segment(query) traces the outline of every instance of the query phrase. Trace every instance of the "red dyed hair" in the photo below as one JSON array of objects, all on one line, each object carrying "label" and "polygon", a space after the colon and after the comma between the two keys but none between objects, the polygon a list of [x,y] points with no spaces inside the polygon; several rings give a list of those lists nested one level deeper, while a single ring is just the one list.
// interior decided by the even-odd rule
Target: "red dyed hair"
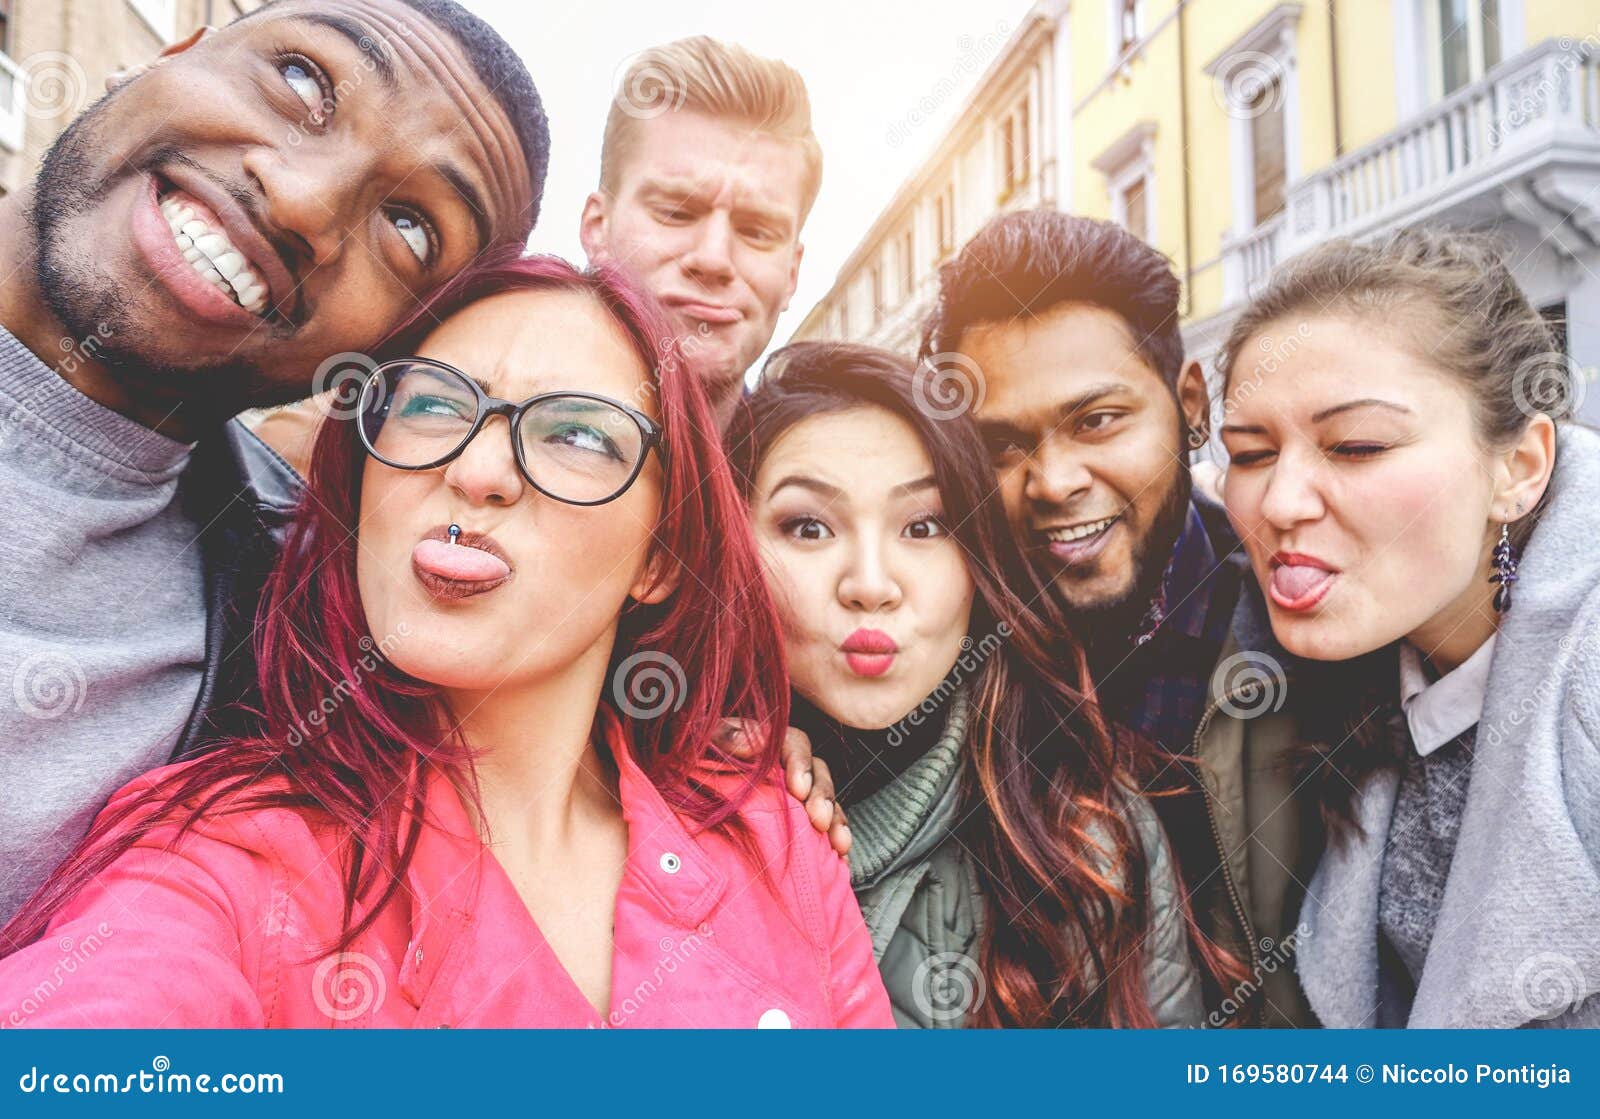
[{"label": "red dyed hair", "polygon": [[[259,736],[230,741],[158,781],[132,801],[105,816],[0,934],[0,955],[40,937],[54,912],[143,835],[177,818],[181,834],[209,813],[288,807],[327,819],[340,831],[346,854],[341,949],[374,921],[402,884],[421,830],[426,781],[437,770],[472,781],[472,758],[433,686],[408,676],[375,655],[356,581],[356,535],[365,452],[351,420],[328,420],[317,436],[304,500],[263,593],[254,636],[261,695]],[[788,717],[789,687],[778,618],[768,595],[744,511],[720,447],[717,425],[700,384],[681,362],[671,330],[652,299],[620,273],[605,266],[583,273],[560,259],[507,252],[486,256],[442,288],[392,333],[384,352],[406,353],[446,317],[484,298],[508,291],[580,291],[596,299],[626,333],[647,369],[666,443],[662,511],[653,541],[682,571],[681,589],[656,606],[628,605],[622,616],[612,664],[645,649],[682,667],[682,701],[653,719],[635,719],[605,691],[596,718],[619,718],[637,761],[678,813],[700,828],[724,828],[742,840],[736,814],[741,804],[776,768]],[[748,758],[733,757],[719,746],[714,732],[728,715],[745,720],[756,749]],[[308,734],[304,721],[313,709],[327,713],[316,734]],[[707,773],[732,770],[746,780],[706,782]]]}]

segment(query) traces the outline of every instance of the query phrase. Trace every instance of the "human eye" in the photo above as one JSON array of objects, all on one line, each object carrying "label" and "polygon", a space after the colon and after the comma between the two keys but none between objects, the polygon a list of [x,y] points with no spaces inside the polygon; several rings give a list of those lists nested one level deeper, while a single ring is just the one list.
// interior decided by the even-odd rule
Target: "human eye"
[{"label": "human eye", "polygon": [[804,515],[784,519],[780,523],[779,528],[785,536],[797,540],[817,541],[832,538],[834,532],[822,521],[814,516]]},{"label": "human eye", "polygon": [[456,419],[463,418],[468,412],[461,401],[433,394],[421,393],[413,393],[403,398],[398,413],[401,418],[414,418],[427,417]]},{"label": "human eye", "polygon": [[1349,459],[1363,459],[1373,457],[1390,449],[1387,444],[1370,442],[1353,441],[1336,443],[1332,448],[1333,453]]},{"label": "human eye", "polygon": [[949,535],[948,531],[941,518],[933,514],[925,514],[914,518],[908,522],[903,531],[902,535],[912,539],[924,540],[941,538]]},{"label": "human eye", "polygon": [[1108,433],[1126,413],[1113,410],[1099,410],[1083,417],[1078,426],[1080,432],[1091,435],[1099,435]]},{"label": "human eye", "polygon": [[437,238],[432,226],[422,214],[409,206],[391,205],[384,207],[384,213],[408,248],[423,266],[430,265],[437,255]]},{"label": "human eye", "polygon": [[276,68],[286,84],[305,106],[313,123],[321,125],[332,112],[334,104],[333,87],[324,69],[303,54],[293,51],[280,53],[275,61]]},{"label": "human eye", "polygon": [[554,425],[544,436],[544,443],[600,454],[617,461],[622,461],[624,457],[614,441],[600,429],[592,425],[569,421]]}]

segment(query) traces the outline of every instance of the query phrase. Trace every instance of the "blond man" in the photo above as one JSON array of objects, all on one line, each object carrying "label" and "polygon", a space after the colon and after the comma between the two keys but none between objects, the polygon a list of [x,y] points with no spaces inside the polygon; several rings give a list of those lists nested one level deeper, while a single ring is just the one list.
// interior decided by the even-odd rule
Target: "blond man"
[{"label": "blond man", "polygon": [[801,230],[821,183],[821,151],[811,126],[809,99],[801,76],[784,62],[760,57],[742,47],[698,35],[644,51],[626,68],[606,122],[598,188],[585,200],[579,238],[591,261],[613,261],[636,273],[663,304],[679,331],[687,361],[703,380],[724,422],[738,399],[743,376],[769,344],[777,321],[795,291],[802,254]]}]

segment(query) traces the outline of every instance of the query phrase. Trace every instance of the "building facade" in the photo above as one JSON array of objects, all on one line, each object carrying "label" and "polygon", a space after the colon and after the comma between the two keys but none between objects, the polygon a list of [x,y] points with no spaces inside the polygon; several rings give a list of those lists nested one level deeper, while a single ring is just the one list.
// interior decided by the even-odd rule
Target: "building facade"
[{"label": "building facade", "polygon": [[153,59],[164,47],[204,25],[219,26],[260,5],[258,0],[0,0],[0,196],[16,191],[29,181],[45,151],[72,118],[103,92],[107,77],[119,70]]},{"label": "building facade", "polygon": [[[1600,363],[1600,0],[1048,0],[1035,6],[993,63],[941,144],[874,223],[795,337],[841,337],[912,350],[946,246],[934,233],[940,191],[955,185],[956,246],[991,216],[1014,206],[1042,205],[1120,222],[1165,253],[1183,281],[1184,334],[1191,355],[1210,363],[1240,306],[1282,259],[1330,237],[1373,237],[1403,224],[1428,223],[1497,230],[1526,294],[1556,323],[1586,389]],[[1022,189],[1007,191],[1008,150],[1024,148]],[[1600,419],[1599,391],[1583,391],[1585,418]],[[1027,104],[1027,131],[1009,126],[1020,98]],[[908,267],[896,239],[913,230]]]}]

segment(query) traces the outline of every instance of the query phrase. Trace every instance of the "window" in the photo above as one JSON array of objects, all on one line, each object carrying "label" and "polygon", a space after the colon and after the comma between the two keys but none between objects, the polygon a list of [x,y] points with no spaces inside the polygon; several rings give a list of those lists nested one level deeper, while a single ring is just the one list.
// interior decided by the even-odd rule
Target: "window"
[{"label": "window", "polygon": [[1284,205],[1286,182],[1286,151],[1284,99],[1281,76],[1264,85],[1249,104],[1250,149],[1253,162],[1253,213],[1255,225],[1259,225],[1280,212]]},{"label": "window", "polygon": [[1214,100],[1228,119],[1231,202],[1230,239],[1242,238],[1281,214],[1299,167],[1298,26],[1301,8],[1297,5],[1282,4],[1271,10],[1203,68],[1214,82]]},{"label": "window", "polygon": [[1143,0],[1111,0],[1112,10],[1112,28],[1113,58],[1120,57],[1140,41],[1143,35]]},{"label": "window", "polygon": [[938,258],[941,262],[955,250],[955,230],[953,184],[948,184],[935,200],[935,219],[938,250]]},{"label": "window", "polygon": [[1119,188],[1115,206],[1115,220],[1130,232],[1144,240],[1150,241],[1147,176],[1141,175]]},{"label": "window", "polygon": [[1018,105],[1000,121],[999,129],[1001,178],[1000,201],[1007,199],[1020,187],[1027,183],[1031,173],[1031,141],[1029,125],[1030,101],[1025,96]]},{"label": "window", "polygon": [[885,309],[883,274],[881,263],[874,263],[870,269],[870,275],[872,307],[871,318],[873,325],[877,325],[882,319]]},{"label": "window", "polygon": [[11,0],[0,0],[0,53],[8,53],[10,47],[9,36],[11,12]]},{"label": "window", "polygon": [[1435,46],[1431,75],[1435,96],[1446,96],[1480,78],[1502,58],[1502,36],[1499,0],[1426,0],[1429,39]]},{"label": "window", "polygon": [[900,237],[899,252],[899,260],[901,271],[901,291],[904,298],[910,300],[916,284],[913,229],[907,228]]},{"label": "window", "polygon": [[1140,121],[1091,162],[1106,178],[1112,220],[1151,245],[1156,244],[1156,193],[1153,172],[1153,147],[1156,125],[1151,121]]},{"label": "window", "polygon": [[850,339],[850,330],[848,288],[841,295],[838,310],[838,323],[837,336],[842,339]]}]

